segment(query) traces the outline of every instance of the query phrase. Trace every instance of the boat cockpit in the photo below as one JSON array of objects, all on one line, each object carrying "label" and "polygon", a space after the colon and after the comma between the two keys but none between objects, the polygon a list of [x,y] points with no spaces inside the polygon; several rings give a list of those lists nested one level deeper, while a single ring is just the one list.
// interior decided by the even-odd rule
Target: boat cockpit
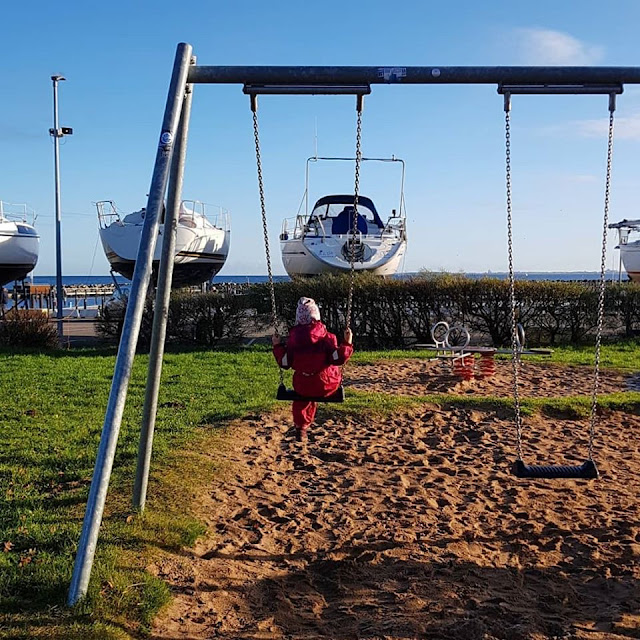
[{"label": "boat cockpit", "polygon": [[[324,197],[317,201],[309,218],[308,231],[312,231],[315,225],[321,224],[325,234],[338,235],[346,235],[352,232],[354,213],[354,197],[347,195],[334,195]],[[360,195],[358,200],[357,223],[356,230],[363,235],[378,234],[384,229],[384,224],[376,210],[375,206],[369,198]]]}]

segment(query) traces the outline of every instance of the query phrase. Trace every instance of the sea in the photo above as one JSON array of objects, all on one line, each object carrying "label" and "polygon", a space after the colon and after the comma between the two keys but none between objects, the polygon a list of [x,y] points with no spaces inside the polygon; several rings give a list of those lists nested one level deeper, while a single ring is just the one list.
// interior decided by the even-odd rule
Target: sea
[{"label": "sea", "polygon": [[[516,272],[516,279],[521,280],[579,281],[598,280],[600,276],[600,272],[578,271],[570,272]],[[82,285],[96,286],[113,284],[113,278],[109,275],[75,275],[71,276],[63,275],[63,285],[67,286]],[[255,284],[268,282],[268,275],[216,275],[213,280],[213,284],[233,283],[240,284]],[[472,278],[490,277],[500,279],[506,279],[510,276],[505,272],[464,273],[459,271],[460,274]],[[46,276],[37,275],[32,278],[33,284],[56,285],[56,275]],[[619,276],[618,271],[606,271],[606,280],[618,280]],[[120,286],[127,286],[131,282],[117,274],[116,279]],[[277,282],[285,282],[290,280],[289,276],[283,275],[276,275],[273,279]],[[398,278],[405,278],[418,275],[418,273],[405,273],[394,276]],[[627,279],[626,274],[622,274],[622,281]]]},{"label": "sea", "polygon": [[[600,276],[599,272],[573,271],[575,272],[516,272],[516,280],[581,281],[591,281],[598,280]],[[64,286],[72,287],[82,285],[89,286],[114,285],[114,278],[109,275],[67,275],[62,278]],[[268,282],[268,275],[215,275],[211,285],[230,284],[256,284]],[[103,305],[108,300],[104,296],[96,297],[90,296],[78,298],[71,296],[65,298],[63,305],[64,309],[97,308]],[[45,276],[37,275],[24,281],[36,285],[56,285],[56,277],[52,275]],[[505,272],[466,273],[458,272],[462,275],[473,278],[491,277],[501,279],[506,279],[510,276]],[[608,271],[606,274],[607,280],[626,280],[626,274],[621,275],[616,271]],[[119,287],[127,288],[131,285],[129,280],[117,274],[115,278]],[[283,275],[275,275],[274,282],[285,282],[290,280],[289,276]],[[400,279],[418,275],[418,273],[404,273],[393,276]],[[8,309],[14,305],[13,300],[8,300],[5,304]],[[11,292],[14,285],[9,284],[4,286]],[[40,304],[36,299],[33,304]]]}]

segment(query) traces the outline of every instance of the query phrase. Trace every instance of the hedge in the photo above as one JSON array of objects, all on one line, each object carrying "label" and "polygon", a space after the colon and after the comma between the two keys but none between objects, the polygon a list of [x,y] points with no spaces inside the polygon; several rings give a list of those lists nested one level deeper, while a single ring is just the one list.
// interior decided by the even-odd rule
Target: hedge
[{"label": "hedge", "polygon": [[[404,279],[384,279],[366,274],[357,275],[354,291],[352,325],[357,346],[368,348],[400,347],[412,342],[431,342],[430,328],[438,321],[445,320],[451,325],[462,324],[469,328],[477,342],[499,346],[509,345],[510,331],[509,281],[492,278],[474,279],[452,274],[424,274]],[[598,281],[516,281],[517,319],[524,326],[529,346],[585,343],[593,340],[597,323]],[[323,320],[332,331],[340,332],[344,326],[349,277],[328,275],[311,279],[296,278],[286,283],[276,283],[276,297],[280,322],[286,327],[294,320],[297,300],[303,295],[314,298],[319,304]],[[604,331],[607,337],[633,336],[640,327],[640,285],[631,283],[606,283]],[[268,285],[254,285],[246,303],[265,315],[269,309]]]},{"label": "hedge", "polygon": [[[189,344],[212,347],[219,343],[228,344],[238,344],[245,335],[255,329],[252,314],[246,309],[246,299],[242,296],[217,292],[192,294],[188,292],[179,291],[172,294],[167,322],[166,343]],[[98,332],[105,338],[119,339],[122,329],[127,303],[119,302],[105,307],[97,325]],[[155,301],[149,296],[146,301],[137,346],[142,349],[147,349],[151,341]]]},{"label": "hedge", "polygon": [[[451,325],[461,324],[470,329],[477,343],[506,346],[510,340],[509,282],[490,278],[475,279],[449,274],[426,274],[404,279],[386,279],[359,273],[355,281],[352,322],[356,345],[362,348],[397,348],[412,343],[431,342],[430,328],[438,321],[445,320]],[[166,342],[207,346],[238,343],[244,336],[271,332],[271,310],[268,284],[251,285],[240,294],[220,293],[193,294],[181,292],[172,294]],[[517,320],[525,327],[528,345],[533,346],[593,342],[597,319],[598,282],[552,281],[516,281]],[[318,303],[324,323],[334,332],[341,333],[345,325],[345,312],[350,279],[349,275],[327,275],[310,279],[295,278],[275,285],[280,332],[286,332],[294,321],[297,302],[301,296],[313,297]],[[606,337],[633,336],[640,327],[640,285],[629,283],[607,283],[604,330]],[[107,308],[99,326],[104,336],[119,336],[124,312],[123,308]],[[140,345],[144,347],[150,343],[153,313],[153,299],[147,302],[140,335]]]}]

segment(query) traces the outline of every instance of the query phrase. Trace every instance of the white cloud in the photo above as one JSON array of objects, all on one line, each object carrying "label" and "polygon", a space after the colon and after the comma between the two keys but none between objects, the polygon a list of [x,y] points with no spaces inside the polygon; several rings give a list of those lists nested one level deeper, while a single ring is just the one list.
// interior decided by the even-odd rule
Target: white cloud
[{"label": "white cloud", "polygon": [[533,65],[560,65],[571,66],[592,65],[600,61],[604,54],[604,48],[600,46],[590,45],[579,40],[568,34],[552,30],[536,28],[522,28],[516,30],[516,43],[524,64]]},{"label": "white cloud", "polygon": [[[575,120],[539,127],[538,132],[546,136],[557,137],[577,137],[597,139],[606,139],[608,134],[609,117]],[[614,125],[614,140],[625,140],[640,141],[640,111],[626,116],[615,116]]]},{"label": "white cloud", "polygon": [[[614,134],[616,139],[635,140],[640,140],[640,113],[625,117],[620,117],[616,118],[614,126]],[[608,118],[575,121],[569,125],[582,137],[595,138],[599,138],[606,137],[608,132]]]},{"label": "white cloud", "polygon": [[574,183],[578,183],[582,184],[587,183],[594,183],[600,181],[600,177],[594,175],[586,174],[570,174],[565,177],[565,181]]}]

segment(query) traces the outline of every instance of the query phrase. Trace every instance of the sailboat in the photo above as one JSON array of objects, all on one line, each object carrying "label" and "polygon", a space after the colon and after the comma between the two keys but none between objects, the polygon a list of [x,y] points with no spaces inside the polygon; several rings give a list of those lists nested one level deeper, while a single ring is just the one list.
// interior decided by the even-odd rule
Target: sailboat
[{"label": "sailboat", "polygon": [[362,158],[362,161],[397,162],[401,164],[402,170],[400,197],[397,209],[392,209],[387,219],[383,220],[376,208],[372,199],[366,196],[358,196],[356,227],[354,231],[354,194],[336,194],[323,196],[316,201],[312,209],[308,212],[309,174],[309,163],[321,160],[354,161],[354,158],[324,157],[313,156],[307,159],[305,198],[305,213],[284,220],[280,236],[283,265],[290,276],[348,272],[351,268],[351,256],[356,271],[367,271],[376,275],[390,276],[396,273],[406,252],[407,240],[404,198],[404,161],[394,156],[390,158]]},{"label": "sailboat", "polygon": [[620,251],[620,259],[629,277],[633,281],[640,282],[640,220],[629,220],[625,219],[617,223],[609,224],[609,228],[617,229],[619,243],[617,247]]},{"label": "sailboat", "polygon": [[12,204],[0,201],[0,286],[16,280],[22,280],[33,270],[37,263],[39,252],[39,236],[34,226],[35,214],[24,204]]},{"label": "sailboat", "polygon": [[[228,256],[230,241],[230,216],[226,209],[192,200],[185,200],[180,204],[178,221],[172,287],[176,288],[201,284],[210,280],[222,269]],[[100,238],[107,258],[113,271],[119,273],[128,279],[132,278],[145,216],[144,208],[122,217],[112,200],[105,200],[96,203],[98,214]],[[161,237],[164,231],[164,210],[159,225],[153,261],[154,276],[157,275],[162,245]]]}]

